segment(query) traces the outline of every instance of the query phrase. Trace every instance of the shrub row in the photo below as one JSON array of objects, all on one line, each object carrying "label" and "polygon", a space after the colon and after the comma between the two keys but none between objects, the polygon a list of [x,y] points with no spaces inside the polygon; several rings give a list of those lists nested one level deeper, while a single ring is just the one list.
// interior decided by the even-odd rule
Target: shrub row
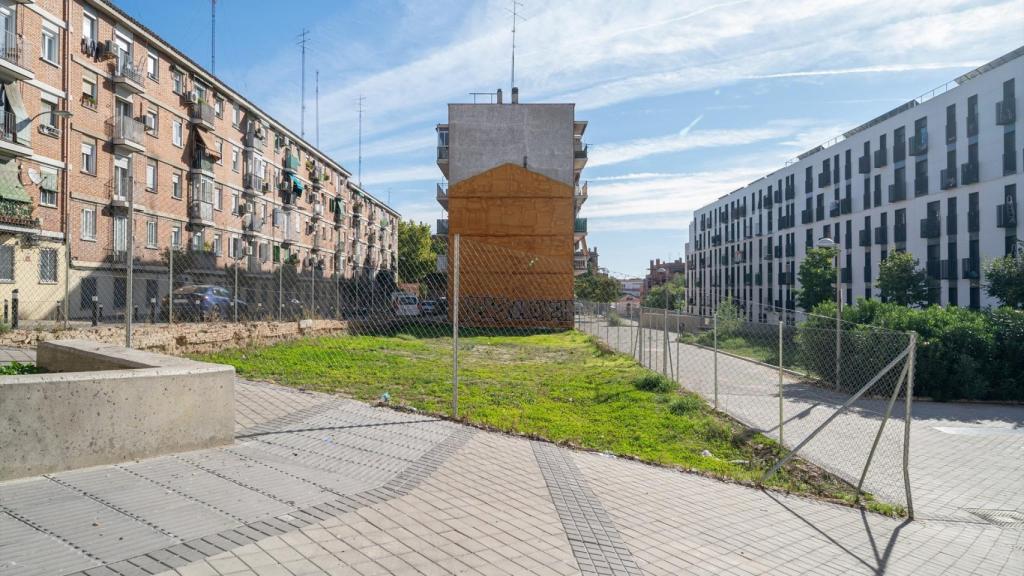
[{"label": "shrub row", "polygon": [[[872,300],[859,299],[856,305],[843,308],[843,320],[860,325],[844,335],[842,341],[841,388],[849,389],[865,382],[861,377],[843,381],[847,374],[862,375],[880,369],[894,357],[892,352],[900,346],[900,335],[881,331],[872,326],[900,332],[912,331],[918,333],[918,341],[914,388],[915,396],[926,397],[941,401],[968,400],[1024,401],[1024,311],[1007,307],[980,311],[963,308],[934,306],[918,309]],[[825,317],[808,320],[799,330],[800,348],[816,352],[802,354],[806,367],[827,379],[834,371],[835,333],[827,329],[835,312],[835,303],[825,302],[815,308],[814,313]]]}]

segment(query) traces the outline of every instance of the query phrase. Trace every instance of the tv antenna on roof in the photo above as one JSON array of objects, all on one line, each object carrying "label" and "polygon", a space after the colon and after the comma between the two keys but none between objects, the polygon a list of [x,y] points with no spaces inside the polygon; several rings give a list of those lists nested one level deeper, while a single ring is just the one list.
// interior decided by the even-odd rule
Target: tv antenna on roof
[{"label": "tv antenna on roof", "polygon": [[216,44],[215,40],[216,36],[216,0],[211,0],[211,73],[215,74],[216,72],[215,64],[216,60]]},{"label": "tv antenna on roof", "polygon": [[305,96],[305,83],[306,79],[305,72],[305,61],[306,49],[308,40],[309,30],[304,28],[298,36],[299,38],[298,44],[301,48],[301,106],[300,113],[301,117],[300,126],[300,136],[305,139],[305,127],[304,122],[306,105]]},{"label": "tv antenna on roof", "polygon": [[518,8],[524,5],[517,0],[512,0],[512,10],[505,9],[512,14],[513,21],[512,34],[511,70],[511,79],[510,94],[512,88],[515,88],[515,49],[516,45],[515,41],[516,33],[517,21],[521,19],[525,21],[526,19],[518,14]]}]

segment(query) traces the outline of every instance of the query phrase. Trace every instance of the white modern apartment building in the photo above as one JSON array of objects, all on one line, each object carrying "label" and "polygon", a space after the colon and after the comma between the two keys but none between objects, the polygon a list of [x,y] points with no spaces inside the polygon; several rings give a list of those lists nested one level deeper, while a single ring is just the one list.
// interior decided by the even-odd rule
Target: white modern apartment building
[{"label": "white modern apartment building", "polygon": [[1015,86],[1024,76],[1024,46],[962,76],[928,95],[911,101],[801,155],[782,168],[695,211],[686,246],[689,312],[708,314],[727,296],[742,305],[750,319],[767,319],[777,309],[796,309],[797,272],[805,253],[823,237],[832,238],[840,248],[841,288],[844,302],[879,296],[874,286],[881,261],[892,251],[909,251],[940,285],[935,303],[976,308],[996,304],[981,287],[983,260],[1008,255],[1022,236],[1022,220],[1018,215],[1019,196],[1024,190],[1024,139],[1017,136]]}]

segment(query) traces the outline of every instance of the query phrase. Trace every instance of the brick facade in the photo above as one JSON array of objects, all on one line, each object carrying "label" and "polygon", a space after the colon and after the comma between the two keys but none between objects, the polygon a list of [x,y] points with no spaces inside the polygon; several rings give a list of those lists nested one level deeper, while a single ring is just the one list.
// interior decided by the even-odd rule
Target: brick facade
[{"label": "brick facade", "polygon": [[[239,265],[253,277],[271,278],[277,259],[295,262],[296,273],[329,278],[353,278],[396,267],[398,214],[349,180],[350,173],[135,21],[106,2],[39,0],[25,4],[11,3],[21,50],[0,63],[5,93],[18,92],[23,110],[10,100],[3,103],[16,119],[18,134],[3,138],[31,151],[0,143],[0,161],[10,169],[0,176],[0,190],[22,187],[31,203],[10,200],[16,193],[3,193],[1,214],[16,212],[21,218],[0,218],[0,257],[13,259],[13,278],[0,278],[0,298],[9,299],[12,289],[19,288],[23,318],[47,318],[59,313],[57,302],[67,294],[71,318],[88,315],[82,306],[94,293],[112,310],[124,305],[123,283],[129,236],[135,264],[134,301],[153,296],[146,280],[155,281],[159,299],[168,293],[166,262],[173,232],[189,263],[215,276],[234,264],[233,248],[238,247]],[[73,116],[53,119],[54,129],[39,128],[49,116],[30,121],[48,102]],[[58,38],[53,62],[40,57],[46,32]],[[40,255],[43,250],[56,250],[55,279],[49,268],[53,255]],[[135,209],[129,232],[127,197],[132,196]],[[19,79],[16,64],[31,74]],[[83,148],[95,147],[87,162]],[[0,272],[10,266],[0,260]]]}]

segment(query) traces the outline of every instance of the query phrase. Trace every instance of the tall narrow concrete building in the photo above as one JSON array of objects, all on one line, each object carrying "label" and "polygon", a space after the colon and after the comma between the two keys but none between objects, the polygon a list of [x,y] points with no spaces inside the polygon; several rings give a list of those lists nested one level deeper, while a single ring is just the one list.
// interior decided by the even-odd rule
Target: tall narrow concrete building
[{"label": "tall narrow concrete building", "polygon": [[577,216],[586,196],[586,184],[579,178],[587,160],[587,148],[582,139],[588,123],[575,119],[574,103],[519,103],[517,89],[513,88],[511,102],[505,103],[500,89],[489,103],[449,104],[448,123],[437,125],[437,163],[447,181],[437,185],[437,199],[449,216],[437,222],[437,234],[448,237],[451,246],[457,233],[465,245],[487,247],[504,253],[539,257],[531,266],[517,266],[515,260],[484,258],[480,249],[463,251],[460,294],[469,306],[475,297],[490,299],[491,310],[507,306],[509,317],[493,318],[497,323],[509,320],[567,322],[571,325],[574,269],[578,268],[574,254],[589,254],[586,242],[586,219]]}]

